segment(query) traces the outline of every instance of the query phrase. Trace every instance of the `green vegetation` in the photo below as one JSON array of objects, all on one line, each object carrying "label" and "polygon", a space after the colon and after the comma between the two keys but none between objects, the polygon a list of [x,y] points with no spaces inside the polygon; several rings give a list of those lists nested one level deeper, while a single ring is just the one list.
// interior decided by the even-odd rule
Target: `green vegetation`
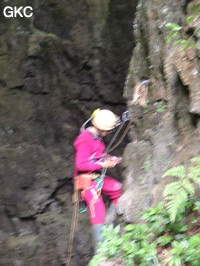
[{"label": "green vegetation", "polygon": [[52,33],[47,33],[47,37],[53,38],[57,37],[57,35]]},{"label": "green vegetation", "polygon": [[157,266],[166,263],[163,265],[178,266],[185,265],[198,266],[200,259],[200,224],[200,202],[195,199],[194,183],[200,185],[200,156],[195,156],[187,165],[170,168],[163,176],[173,176],[176,180],[165,187],[164,194],[164,201],[159,203],[156,207],[147,209],[146,211],[142,212],[144,223],[138,224],[130,224],[121,229],[119,225],[115,228],[111,225],[104,227],[104,242],[100,244],[98,253],[90,262],[89,266],[96,266],[102,261],[113,259],[121,263],[126,266],[138,265],[145,266]]},{"label": "green vegetation", "polygon": [[[169,33],[167,39],[167,43],[168,43],[174,38],[178,35],[179,35],[181,31],[183,28],[177,24],[173,23],[167,23],[166,26],[168,29]],[[173,45],[182,44],[182,49],[184,50],[189,46],[196,47],[196,43],[194,41],[190,40],[182,39],[178,39],[178,40],[173,42]],[[199,32],[195,31],[192,36],[197,34]],[[200,30],[199,28],[198,30]]]},{"label": "green vegetation", "polygon": [[[166,23],[166,25],[165,25],[167,29],[166,31],[168,32],[167,43],[168,43],[173,39],[182,33],[182,32],[184,28],[179,25],[175,23]],[[200,28],[198,28],[191,35],[189,40],[183,39],[181,38],[176,41],[173,42],[173,45],[182,44],[182,48],[184,51],[187,47],[191,46],[195,48],[196,48],[196,43],[194,42],[192,37],[196,37],[198,40],[198,35],[200,31]],[[195,3],[190,9],[186,10],[192,14],[186,18],[186,25],[189,25],[200,13],[200,1],[198,0],[196,5]]]},{"label": "green vegetation", "polygon": [[150,102],[151,101],[147,100],[145,105],[143,107],[143,112],[144,114],[149,112],[148,106],[149,108],[148,104],[149,106]]},{"label": "green vegetation", "polygon": [[163,101],[159,101],[155,103],[156,107],[156,112],[159,113],[166,111],[167,106],[165,102],[166,101],[161,100]]},{"label": "green vegetation", "polygon": [[146,157],[146,159],[143,166],[141,168],[146,172],[144,173],[149,173],[151,171],[152,165],[152,158],[151,157],[153,156],[149,155]]},{"label": "green vegetation", "polygon": [[[155,108],[156,113],[161,113],[166,111],[167,107],[166,101],[162,100],[155,102],[154,105],[156,109]],[[143,112],[144,114],[149,112],[150,110],[150,102],[148,101],[143,107]]]},{"label": "green vegetation", "polygon": [[167,210],[170,216],[171,222],[174,222],[178,211],[183,208],[188,200],[192,200],[195,195],[195,188],[194,184],[196,184],[200,186],[200,156],[199,158],[198,156],[193,158],[188,166],[181,165],[170,169],[162,176],[164,177],[169,176],[173,176],[176,180],[167,185],[164,191],[164,197],[167,202],[166,207]]},{"label": "green vegetation", "polygon": [[124,263],[124,265],[138,265],[138,263],[145,266],[154,265],[159,265],[158,260],[156,254],[156,243],[150,243],[150,238],[152,237],[152,233],[146,224],[138,224],[134,225],[134,224],[127,225],[124,229],[124,234],[120,235],[120,227],[118,226],[114,228],[112,224],[104,228],[104,237],[105,241],[100,245],[99,252],[92,260],[89,265],[91,266],[95,266],[99,263],[106,259],[110,259],[115,258],[116,260]]}]

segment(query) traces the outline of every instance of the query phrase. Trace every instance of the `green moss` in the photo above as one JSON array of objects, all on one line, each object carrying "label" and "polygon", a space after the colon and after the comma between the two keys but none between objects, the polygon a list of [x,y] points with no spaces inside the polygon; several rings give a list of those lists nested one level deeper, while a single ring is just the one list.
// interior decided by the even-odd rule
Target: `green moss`
[{"label": "green moss", "polygon": [[146,158],[146,159],[142,167],[141,168],[147,173],[149,173],[151,171],[152,167],[152,156],[150,155],[149,154]]}]

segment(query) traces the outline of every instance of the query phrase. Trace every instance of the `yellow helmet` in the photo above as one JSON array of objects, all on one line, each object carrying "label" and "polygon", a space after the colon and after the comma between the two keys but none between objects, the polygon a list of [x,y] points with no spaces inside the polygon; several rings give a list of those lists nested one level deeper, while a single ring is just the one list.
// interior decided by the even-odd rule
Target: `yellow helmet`
[{"label": "yellow helmet", "polygon": [[116,127],[118,120],[118,118],[112,111],[105,109],[102,110],[98,109],[94,111],[92,115],[92,121],[91,121],[94,126],[100,130],[107,131],[111,130]]}]

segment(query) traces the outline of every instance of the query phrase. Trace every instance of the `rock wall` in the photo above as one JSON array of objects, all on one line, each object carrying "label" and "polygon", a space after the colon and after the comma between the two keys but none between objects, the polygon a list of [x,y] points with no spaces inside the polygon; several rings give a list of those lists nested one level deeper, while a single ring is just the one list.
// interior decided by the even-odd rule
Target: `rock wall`
[{"label": "rock wall", "polygon": [[[132,25],[136,3],[138,1],[126,0],[99,1],[87,0],[52,0],[48,1],[9,0],[0,2],[0,9],[2,13],[4,6],[33,6],[34,14],[33,18],[6,18],[0,15],[0,164],[0,265],[64,265],[66,258],[72,213],[72,184],[71,179],[73,171],[73,149],[72,145],[81,125],[90,115],[93,110],[97,108],[108,107],[119,114],[126,109],[125,102],[122,96],[125,78],[133,46]],[[72,259],[73,265],[86,265],[89,258],[91,245],[89,231],[90,227],[87,215],[82,214],[79,219],[78,231],[75,237],[73,254]]]},{"label": "rock wall", "polygon": [[[198,2],[195,1],[183,1],[176,0],[165,2],[158,0],[142,1],[137,6],[136,17],[134,23],[134,36],[136,43],[130,63],[124,94],[130,111],[133,124],[130,133],[131,142],[127,146],[124,152],[125,172],[124,193],[120,201],[119,212],[127,222],[137,222],[140,218],[140,212],[147,206],[153,206],[162,199],[162,192],[165,185],[168,180],[162,178],[163,173],[169,168],[186,162],[188,160],[200,152],[200,71],[199,50],[200,44],[199,39],[193,36],[194,31],[200,27],[200,20],[198,15],[188,26],[185,19],[192,14],[188,9]],[[141,82],[146,79],[149,79],[147,104],[143,107],[136,104],[132,104],[137,82]],[[166,23],[176,23],[183,27],[181,33],[171,42],[167,43],[168,33],[165,26]],[[188,40],[192,40],[196,43],[196,47],[189,46],[186,50],[182,49],[182,45],[173,45],[174,41],[182,38]]]}]

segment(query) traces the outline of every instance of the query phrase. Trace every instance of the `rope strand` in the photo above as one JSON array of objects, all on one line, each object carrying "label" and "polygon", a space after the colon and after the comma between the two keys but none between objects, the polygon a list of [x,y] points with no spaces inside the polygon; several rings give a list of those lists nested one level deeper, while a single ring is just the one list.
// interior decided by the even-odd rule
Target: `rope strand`
[{"label": "rope strand", "polygon": [[78,190],[75,190],[74,195],[74,204],[73,208],[72,221],[70,231],[69,243],[68,252],[68,256],[66,262],[66,266],[69,266],[70,264],[72,252],[74,236],[75,231],[77,226],[78,216],[79,201],[78,194]]}]

